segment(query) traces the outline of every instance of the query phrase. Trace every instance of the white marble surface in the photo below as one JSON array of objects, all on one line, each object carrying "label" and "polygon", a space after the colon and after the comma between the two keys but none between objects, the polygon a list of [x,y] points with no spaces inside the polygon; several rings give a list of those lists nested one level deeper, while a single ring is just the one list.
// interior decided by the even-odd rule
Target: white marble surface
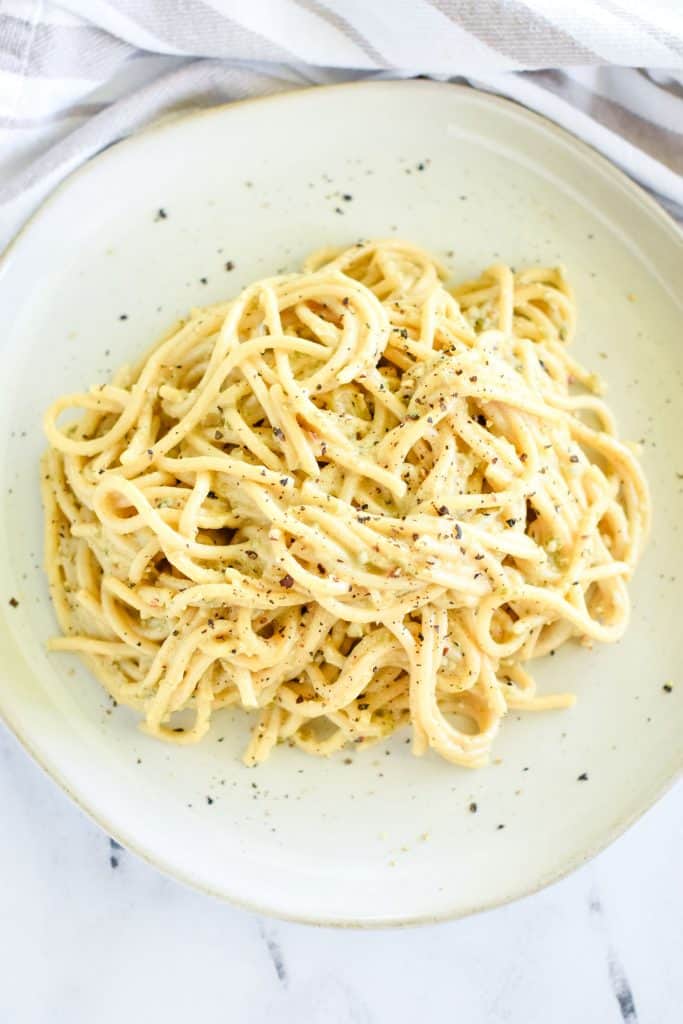
[{"label": "white marble surface", "polygon": [[185,1022],[336,1024],[450,1020],[478,1024],[679,1024],[683,1002],[683,973],[680,968],[683,838],[683,787],[675,789],[606,852],[564,881],[521,902],[461,922],[409,930],[364,932],[317,929],[259,918],[188,890],[109,841],[32,762],[9,733],[0,727],[2,838],[0,845],[0,1021],[4,1024],[147,1024]]}]

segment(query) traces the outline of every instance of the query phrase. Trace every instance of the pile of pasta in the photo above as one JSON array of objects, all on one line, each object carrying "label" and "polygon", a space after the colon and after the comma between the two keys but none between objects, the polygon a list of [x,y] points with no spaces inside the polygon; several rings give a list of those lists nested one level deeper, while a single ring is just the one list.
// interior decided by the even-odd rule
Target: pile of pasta
[{"label": "pile of pasta", "polygon": [[477,279],[449,288],[439,262],[414,245],[392,239],[313,253],[300,272],[257,281],[230,302],[195,309],[134,366],[123,366],[108,384],[58,399],[44,417],[49,446],[42,465],[47,571],[62,635],[51,642],[53,650],[78,652],[114,699],[140,710],[145,731],[175,743],[195,743],[207,733],[214,711],[235,704],[256,715],[245,763],[260,763],[282,741],[323,756],[349,745],[366,746],[409,724],[416,755],[431,748],[452,763],[483,765],[507,710],[565,708],[574,700],[569,694],[540,696],[526,664],[575,637],[586,643],[616,641],[626,628],[629,609],[627,584],[647,534],[649,514],[648,488],[631,447],[618,440],[613,415],[600,397],[601,383],[568,354],[576,323],[573,295],[561,268],[491,266]]}]

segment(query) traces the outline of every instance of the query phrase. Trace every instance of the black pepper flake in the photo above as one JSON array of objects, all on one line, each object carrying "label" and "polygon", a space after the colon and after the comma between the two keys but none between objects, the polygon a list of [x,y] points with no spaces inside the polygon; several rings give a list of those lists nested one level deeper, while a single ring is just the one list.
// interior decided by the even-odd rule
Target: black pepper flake
[{"label": "black pepper flake", "polygon": [[155,217],[155,221],[158,221],[167,219],[167,211],[163,208],[159,208]]},{"label": "black pepper flake", "polygon": [[450,514],[448,509],[446,505],[441,505],[437,510],[439,516],[445,516]]},{"label": "black pepper flake", "polygon": [[503,824],[498,824],[496,827],[497,830],[501,830],[505,828],[505,825]]},{"label": "black pepper flake", "polygon": [[208,805],[212,805],[214,802],[213,798],[209,796],[207,796],[206,799]]},{"label": "black pepper flake", "polygon": [[285,436],[283,431],[278,427],[273,428],[273,435],[279,440],[284,440]]},{"label": "black pepper flake", "polygon": [[471,802],[468,809],[470,813],[476,813],[478,809],[478,806],[476,802]]},{"label": "black pepper flake", "polygon": [[353,197],[352,195],[348,193],[344,193],[343,195],[342,193],[342,199],[343,201],[348,202],[352,201]]},{"label": "black pepper flake", "polygon": [[290,574],[286,574],[280,581],[280,586],[285,587],[283,588],[290,589],[294,584],[294,579]]},{"label": "black pepper flake", "polygon": [[204,286],[205,285],[208,283],[208,279],[205,277],[201,277],[200,280],[200,284],[201,282]]},{"label": "black pepper flake", "polygon": [[585,771],[577,777],[577,781],[588,781],[588,775]]},{"label": "black pepper flake", "polygon": [[128,319],[128,315],[127,314],[123,314],[119,315],[119,321],[124,321]]},{"label": "black pepper flake", "polygon": [[667,693],[671,693],[673,690],[673,685],[669,683],[665,683],[662,687],[663,691]]},{"label": "black pepper flake", "polygon": [[231,260],[230,260],[225,263],[225,270],[227,271],[231,271],[235,268],[235,263]]},{"label": "black pepper flake", "polygon": [[572,463],[578,463],[580,458],[576,455],[571,455],[569,461]]},{"label": "black pepper flake", "polygon": [[366,703],[360,703],[356,706],[358,706],[358,710],[363,711],[368,709],[370,704]]},{"label": "black pepper flake", "polygon": [[516,523],[516,519],[514,518],[510,518],[505,520],[507,526],[509,527],[513,527]]},{"label": "black pepper flake", "polygon": [[12,596],[9,600],[9,603],[12,608],[15,608],[19,606],[19,602],[16,598]]},{"label": "black pepper flake", "polygon": [[349,303],[349,297],[344,297],[342,300],[342,305],[345,305],[343,306],[348,307]]},{"label": "black pepper flake", "polygon": [[334,211],[336,214],[343,215],[344,211],[339,207],[336,207]]},{"label": "black pepper flake", "polygon": [[289,478],[285,477],[284,477],[282,478],[281,478],[279,482],[280,482],[281,486],[286,487],[289,482]]}]

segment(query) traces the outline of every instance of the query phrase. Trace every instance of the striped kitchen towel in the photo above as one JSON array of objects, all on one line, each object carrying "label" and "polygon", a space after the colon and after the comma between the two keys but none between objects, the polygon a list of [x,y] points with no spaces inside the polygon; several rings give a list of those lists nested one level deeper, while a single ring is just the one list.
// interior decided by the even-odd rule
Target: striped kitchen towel
[{"label": "striped kitchen towel", "polygon": [[658,196],[674,215],[683,220],[683,4],[678,0],[576,0],[571,4],[550,0],[121,0],[0,0],[0,244],[6,241],[39,202],[66,174],[98,151],[164,114],[188,106],[209,105],[306,85],[372,77],[430,76],[462,82],[507,96],[551,118],[604,153]]}]

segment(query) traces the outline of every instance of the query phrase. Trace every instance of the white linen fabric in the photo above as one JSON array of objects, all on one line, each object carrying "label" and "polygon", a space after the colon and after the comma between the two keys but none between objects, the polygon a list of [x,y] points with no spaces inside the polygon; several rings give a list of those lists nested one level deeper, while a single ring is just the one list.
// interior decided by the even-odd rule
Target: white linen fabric
[{"label": "white linen fabric", "polygon": [[303,86],[372,77],[428,76],[464,83],[508,97],[545,115],[594,146],[655,194],[674,215],[683,220],[683,5],[677,0],[653,0],[647,6],[630,0],[578,0],[570,5],[549,0],[155,0],[0,0],[0,246],[6,242],[45,195],[71,170],[107,146],[168,113],[187,107],[206,106]]}]

